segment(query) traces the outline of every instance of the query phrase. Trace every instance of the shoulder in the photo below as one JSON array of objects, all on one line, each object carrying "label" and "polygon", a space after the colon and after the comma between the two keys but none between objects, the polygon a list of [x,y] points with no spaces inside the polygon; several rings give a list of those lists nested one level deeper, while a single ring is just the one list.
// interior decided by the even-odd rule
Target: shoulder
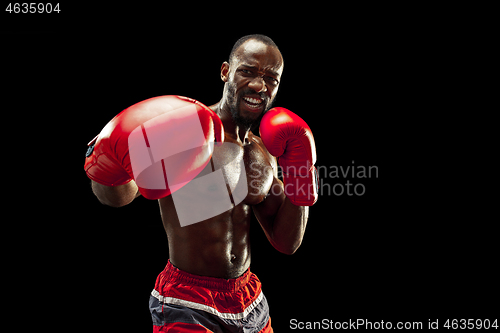
[{"label": "shoulder", "polygon": [[[255,143],[264,147],[265,149],[265,147],[260,137],[255,135],[254,135],[252,131],[250,131],[248,136],[250,141],[253,143]],[[267,152],[267,149],[266,150]]]}]

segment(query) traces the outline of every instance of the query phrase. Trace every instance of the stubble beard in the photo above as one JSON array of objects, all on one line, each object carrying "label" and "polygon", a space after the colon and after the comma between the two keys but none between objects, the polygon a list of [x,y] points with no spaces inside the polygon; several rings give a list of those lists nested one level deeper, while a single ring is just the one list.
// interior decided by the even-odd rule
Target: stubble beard
[{"label": "stubble beard", "polygon": [[250,91],[246,90],[241,92],[239,96],[236,93],[236,87],[234,83],[227,83],[227,89],[226,93],[229,109],[235,124],[247,130],[251,129],[252,127],[255,129],[255,125],[260,123],[260,121],[265,113],[272,107],[274,100],[270,104],[267,97],[262,97],[266,106],[262,113],[258,117],[254,118],[250,117],[246,117],[240,114],[241,98],[239,97],[248,94],[255,94],[255,92],[251,90]]}]

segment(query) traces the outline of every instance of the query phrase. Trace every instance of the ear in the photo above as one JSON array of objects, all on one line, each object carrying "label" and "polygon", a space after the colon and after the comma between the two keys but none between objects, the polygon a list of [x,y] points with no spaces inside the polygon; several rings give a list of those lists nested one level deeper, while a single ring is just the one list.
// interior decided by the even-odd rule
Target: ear
[{"label": "ear", "polygon": [[223,82],[228,82],[229,76],[229,64],[227,61],[223,63],[221,67],[221,78]]}]

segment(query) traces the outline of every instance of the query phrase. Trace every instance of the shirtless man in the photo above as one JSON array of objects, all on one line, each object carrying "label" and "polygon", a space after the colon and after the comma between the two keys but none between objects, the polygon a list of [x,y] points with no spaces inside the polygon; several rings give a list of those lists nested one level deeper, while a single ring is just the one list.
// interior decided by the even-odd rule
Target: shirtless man
[{"label": "shirtless man", "polygon": [[[310,129],[297,115],[283,108],[270,109],[279,87],[284,64],[280,51],[271,39],[262,35],[251,35],[240,38],[234,46],[228,62],[222,64],[220,76],[225,85],[222,98],[218,103],[200,110],[211,117],[216,132],[219,117],[223,127],[223,142],[234,144],[244,164],[248,188],[245,197],[225,212],[199,222],[185,226],[180,223],[172,194],[158,198],[163,224],[167,234],[170,258],[166,268],[158,277],[149,302],[155,332],[272,332],[267,302],[261,291],[260,281],[249,269],[251,259],[249,237],[251,214],[255,215],[271,244],[282,253],[293,254],[300,245],[305,231],[309,208],[317,199],[316,170],[313,165],[316,159],[314,143]],[[143,193],[132,175],[124,181],[114,182],[101,181],[107,176],[99,173],[106,161],[97,157],[103,149],[94,139],[89,145],[85,167],[92,184],[93,191],[101,203],[115,207],[127,205]],[[226,179],[241,171],[234,169],[229,162],[224,169]],[[260,121],[261,139],[250,131],[252,125]],[[282,168],[285,186],[278,178],[277,157]],[[125,165],[113,165],[114,173],[129,171]],[[224,151],[219,154],[216,147],[212,156],[224,161]],[[213,161],[207,163],[203,169],[214,168]],[[217,141],[217,133],[210,138],[206,141]],[[192,202],[193,210],[197,202]]]}]

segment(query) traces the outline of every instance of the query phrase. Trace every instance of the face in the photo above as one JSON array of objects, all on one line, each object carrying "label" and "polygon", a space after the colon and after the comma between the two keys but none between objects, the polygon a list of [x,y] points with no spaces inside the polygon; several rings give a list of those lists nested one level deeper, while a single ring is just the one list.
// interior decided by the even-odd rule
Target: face
[{"label": "face", "polygon": [[283,60],[281,54],[276,48],[255,40],[249,40],[239,47],[232,59],[230,64],[226,62],[222,65],[221,72],[221,78],[226,83],[224,89],[224,99],[230,110],[236,124],[250,128],[252,124],[262,116],[264,112],[270,109],[277,93],[283,69]]}]

